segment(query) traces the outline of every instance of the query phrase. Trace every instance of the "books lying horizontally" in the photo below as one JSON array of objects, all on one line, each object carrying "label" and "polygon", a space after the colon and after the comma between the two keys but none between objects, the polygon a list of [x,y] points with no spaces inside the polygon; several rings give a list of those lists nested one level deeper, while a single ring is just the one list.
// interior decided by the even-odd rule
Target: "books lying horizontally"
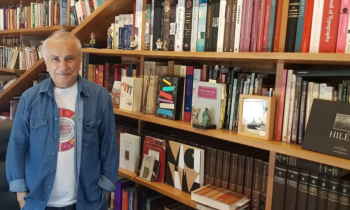
[{"label": "books lying horizontally", "polygon": [[236,210],[245,209],[249,204],[250,199],[247,199],[245,195],[228,190],[215,186],[210,185],[206,185],[196,190],[191,192],[191,198],[192,200],[205,205],[211,207],[215,209],[226,210]]}]

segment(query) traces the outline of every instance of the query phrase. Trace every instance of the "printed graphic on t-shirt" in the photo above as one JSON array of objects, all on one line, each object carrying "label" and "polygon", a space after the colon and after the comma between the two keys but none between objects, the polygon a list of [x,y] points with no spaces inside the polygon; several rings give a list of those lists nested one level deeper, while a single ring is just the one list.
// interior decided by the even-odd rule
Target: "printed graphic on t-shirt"
[{"label": "printed graphic on t-shirt", "polygon": [[60,120],[60,135],[59,146],[58,151],[61,152],[69,150],[73,148],[74,148],[74,122],[75,112],[72,111],[67,109],[61,108],[59,108]]}]

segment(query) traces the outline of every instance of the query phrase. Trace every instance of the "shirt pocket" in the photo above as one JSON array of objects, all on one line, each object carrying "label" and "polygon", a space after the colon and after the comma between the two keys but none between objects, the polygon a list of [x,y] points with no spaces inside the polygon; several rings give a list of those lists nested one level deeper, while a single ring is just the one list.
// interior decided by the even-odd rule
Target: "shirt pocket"
[{"label": "shirt pocket", "polygon": [[101,123],[101,119],[96,117],[88,117],[83,119],[83,147],[97,147],[98,149],[99,137],[99,128]]},{"label": "shirt pocket", "polygon": [[35,148],[40,148],[44,146],[47,138],[48,130],[48,121],[46,118],[38,117],[31,117],[30,120],[30,145]]}]

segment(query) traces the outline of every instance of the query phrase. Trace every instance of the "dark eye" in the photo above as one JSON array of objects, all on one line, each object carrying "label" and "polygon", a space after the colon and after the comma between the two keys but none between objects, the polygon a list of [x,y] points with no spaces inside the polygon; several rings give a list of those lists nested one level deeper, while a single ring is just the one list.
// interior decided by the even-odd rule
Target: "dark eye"
[{"label": "dark eye", "polygon": [[74,60],[74,57],[68,57],[67,56],[66,61],[70,61]]},{"label": "dark eye", "polygon": [[59,59],[60,58],[56,57],[51,60],[55,61],[59,61]]}]

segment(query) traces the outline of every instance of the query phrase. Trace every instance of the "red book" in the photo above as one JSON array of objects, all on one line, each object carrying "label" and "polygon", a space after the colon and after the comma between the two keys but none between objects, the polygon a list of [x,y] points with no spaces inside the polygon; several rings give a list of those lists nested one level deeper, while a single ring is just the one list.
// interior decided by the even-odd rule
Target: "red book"
[{"label": "red book", "polygon": [[[165,171],[165,166],[166,162],[165,161],[166,149],[165,144],[166,144],[164,140],[159,140],[155,138],[149,136],[145,136],[145,139],[143,147],[142,155],[146,155],[144,154],[151,155],[155,155],[157,161],[158,160],[160,163],[160,167],[157,182],[163,183]],[[164,146],[160,145],[163,144]]]},{"label": "red book", "polygon": [[338,29],[339,21],[340,9],[341,1],[325,0],[324,3],[323,16],[322,21],[321,36],[320,40],[319,53],[334,53],[336,52],[336,48]]},{"label": "red book", "polygon": [[265,17],[264,24],[264,28],[262,46],[262,52],[267,52],[268,44],[268,40],[269,26],[270,22],[271,6],[272,0],[266,0],[265,13],[264,19]]},{"label": "red book", "polygon": [[96,84],[103,86],[104,80],[104,67],[103,65],[99,65],[98,70],[98,83]]},{"label": "red book", "polygon": [[268,0],[261,0],[260,9],[259,20],[259,24],[257,40],[257,52],[262,52],[263,41],[264,25],[265,15],[266,1]]},{"label": "red book", "polygon": [[95,67],[95,83],[98,84],[99,80],[99,65],[94,65]]},{"label": "red book", "polygon": [[104,86],[107,91],[109,91],[109,76],[110,72],[109,63],[106,62],[104,68]]},{"label": "red book", "polygon": [[244,39],[243,52],[249,52],[251,37],[252,26],[253,12],[253,7],[254,3],[253,0],[247,0],[247,14],[246,19],[245,30]]},{"label": "red book", "polygon": [[239,48],[239,52],[243,52],[244,48],[244,44],[245,30],[245,26],[247,23],[246,19],[247,21],[248,5],[248,0],[244,0],[242,6],[242,15],[241,24],[240,39]]},{"label": "red book", "polygon": [[281,89],[280,100],[279,111],[277,127],[277,132],[276,139],[277,141],[281,141],[282,137],[283,116],[285,100],[285,95],[287,79],[288,70],[286,69],[283,70],[282,80]]},{"label": "red book", "polygon": [[113,67],[115,71],[115,80],[113,81],[121,81],[122,72],[120,71],[124,68],[126,68],[129,66],[126,64],[114,64]]},{"label": "red book", "polygon": [[277,8],[276,17],[275,26],[274,39],[273,48],[273,52],[278,52],[279,50],[280,35],[281,29],[282,14],[283,8],[283,0],[277,0]]},{"label": "red book", "polygon": [[310,41],[311,37],[312,23],[313,14],[314,0],[308,0],[306,3],[305,9],[304,24],[302,41],[301,52],[305,53],[309,53]]},{"label": "red book", "polygon": [[122,193],[122,210],[128,210],[129,208],[128,204],[129,202],[128,203],[129,197],[129,192],[125,190],[123,190]]},{"label": "red book", "polygon": [[258,29],[259,25],[259,21],[260,15],[259,17],[260,11],[260,6],[261,0],[255,0],[254,3],[253,19],[252,28],[251,38],[250,47],[250,52],[256,52],[257,43]]}]

